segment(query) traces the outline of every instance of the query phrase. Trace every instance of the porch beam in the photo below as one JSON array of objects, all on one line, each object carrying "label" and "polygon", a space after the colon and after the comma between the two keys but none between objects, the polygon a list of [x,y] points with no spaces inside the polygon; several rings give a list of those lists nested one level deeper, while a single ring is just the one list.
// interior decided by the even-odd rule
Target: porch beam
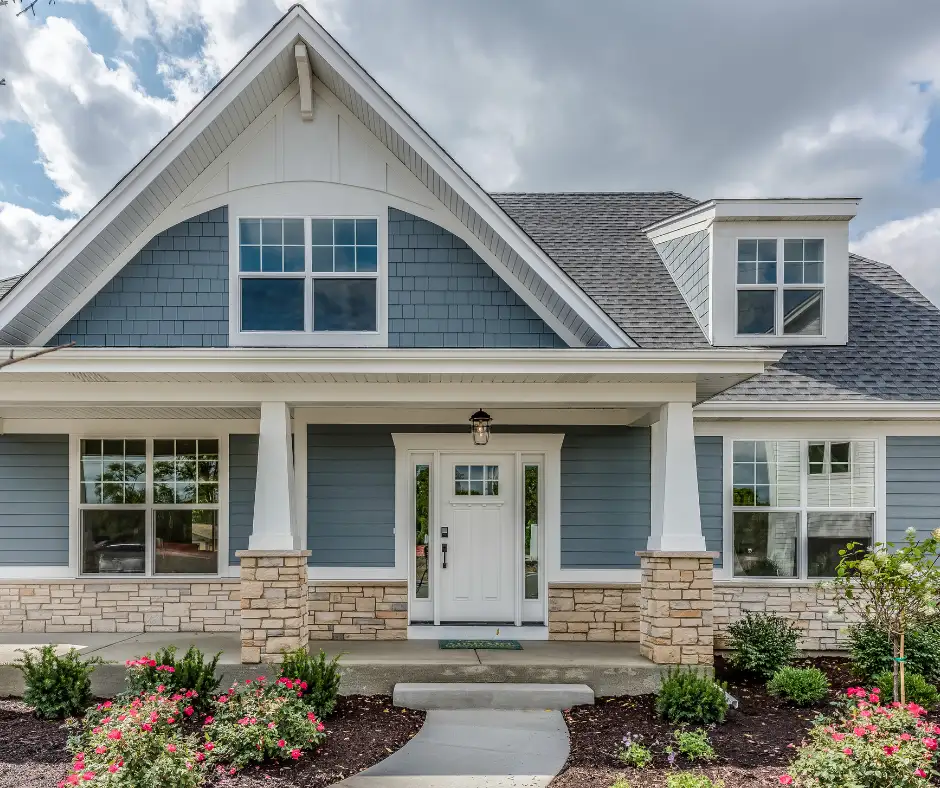
[{"label": "porch beam", "polygon": [[294,468],[291,438],[291,416],[289,406],[284,402],[261,402],[261,412],[255,498],[252,531],[249,541],[249,551],[288,551],[301,549],[296,526],[294,489]]}]

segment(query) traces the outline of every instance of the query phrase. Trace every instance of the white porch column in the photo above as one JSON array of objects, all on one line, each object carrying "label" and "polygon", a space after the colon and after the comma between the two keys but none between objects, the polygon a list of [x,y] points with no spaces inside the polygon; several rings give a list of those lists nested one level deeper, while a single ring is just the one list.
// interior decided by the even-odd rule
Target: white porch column
[{"label": "white porch column", "polygon": [[289,406],[284,402],[262,402],[256,484],[252,532],[249,541],[249,550],[282,551],[299,550],[300,546],[295,520],[294,475],[291,422]]},{"label": "white porch column", "polygon": [[670,402],[660,406],[660,418],[651,427],[651,512],[652,520],[648,551],[687,552],[706,551],[701,525],[692,410],[692,404],[687,402]]}]

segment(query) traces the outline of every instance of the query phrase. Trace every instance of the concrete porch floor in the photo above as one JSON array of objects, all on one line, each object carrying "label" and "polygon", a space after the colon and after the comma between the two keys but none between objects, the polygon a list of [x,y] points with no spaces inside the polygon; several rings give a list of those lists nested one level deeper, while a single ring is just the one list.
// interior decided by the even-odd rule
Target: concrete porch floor
[{"label": "concrete porch floor", "polygon": [[[545,641],[522,641],[523,650],[441,650],[436,640],[411,640],[407,641],[311,641],[310,650],[323,649],[329,656],[342,655],[343,679],[340,691],[344,694],[391,694],[396,682],[480,682],[583,683],[591,687],[597,696],[646,694],[657,690],[663,669],[641,656],[636,643]],[[209,655],[222,651],[219,667],[224,683],[262,675],[277,675],[271,666],[241,664],[238,633],[207,634],[201,633],[0,633],[0,697],[22,695],[22,675],[9,664],[19,657],[17,650],[52,643],[64,651],[73,646],[84,656],[97,656],[109,663],[98,667],[93,676],[93,691],[100,696],[112,695],[123,689],[124,661],[172,644],[181,652],[193,644]]]}]

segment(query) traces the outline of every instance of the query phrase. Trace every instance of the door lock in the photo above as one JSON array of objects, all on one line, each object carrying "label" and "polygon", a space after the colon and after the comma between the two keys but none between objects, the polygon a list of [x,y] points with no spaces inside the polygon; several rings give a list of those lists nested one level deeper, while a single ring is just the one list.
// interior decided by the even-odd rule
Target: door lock
[{"label": "door lock", "polygon": [[441,546],[442,556],[442,569],[447,569],[447,544],[443,543]]},{"label": "door lock", "polygon": [[448,538],[448,527],[442,527],[441,530],[441,538],[444,539]]}]

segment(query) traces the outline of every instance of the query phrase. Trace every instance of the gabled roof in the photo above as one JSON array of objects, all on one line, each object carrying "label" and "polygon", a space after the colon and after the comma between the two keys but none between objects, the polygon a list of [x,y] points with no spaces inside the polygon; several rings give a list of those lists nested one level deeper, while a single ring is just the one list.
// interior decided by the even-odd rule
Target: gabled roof
[{"label": "gabled roof", "polygon": [[8,278],[0,279],[0,299],[4,298],[21,279],[23,275],[16,275]]},{"label": "gabled roof", "polygon": [[627,347],[636,344],[491,198],[302,7],[295,5],[184,119],[34,267],[0,305],[0,344],[43,344],[155,233],[158,218],[272,101],[298,77],[293,45],[304,41],[314,73],[363,124],[420,180],[499,262],[503,278],[549,325],[574,346]]}]

